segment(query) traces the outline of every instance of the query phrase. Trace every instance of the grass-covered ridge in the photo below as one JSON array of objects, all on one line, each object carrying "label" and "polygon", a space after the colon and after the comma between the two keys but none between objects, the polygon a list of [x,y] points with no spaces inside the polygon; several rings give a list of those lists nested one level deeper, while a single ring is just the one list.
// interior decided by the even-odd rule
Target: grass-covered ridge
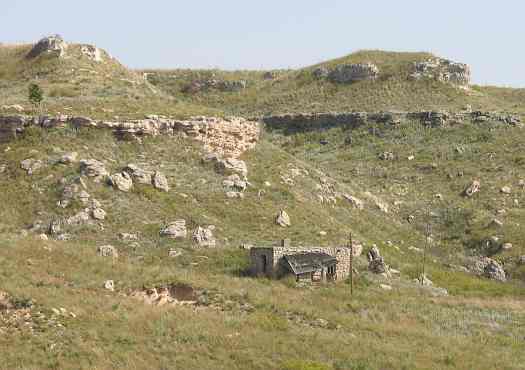
[{"label": "grass-covered ridge", "polygon": [[[415,62],[424,61],[434,56],[428,53],[412,53],[365,50],[343,57],[300,69],[273,71],[273,79],[267,79],[262,71],[233,71],[151,70],[147,71],[149,82],[181,100],[224,109],[228,114],[257,115],[297,112],[343,111],[410,111],[443,110],[458,111],[469,105],[475,110],[505,110],[523,114],[523,90],[473,86],[467,91],[433,80],[414,80],[409,77]],[[317,79],[311,74],[314,69],[320,67],[332,68],[339,64],[368,62],[376,64],[380,71],[380,77],[374,81],[363,81],[350,84],[339,84],[323,79]],[[240,91],[228,92],[209,90],[198,92],[188,92],[184,89],[193,81],[199,81],[205,79],[234,80],[243,80],[247,82],[247,88]]]}]

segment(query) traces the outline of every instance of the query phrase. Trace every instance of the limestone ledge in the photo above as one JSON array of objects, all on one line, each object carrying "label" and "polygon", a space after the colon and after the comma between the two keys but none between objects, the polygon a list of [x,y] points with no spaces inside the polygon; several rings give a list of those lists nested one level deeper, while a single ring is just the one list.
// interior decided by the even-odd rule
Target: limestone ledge
[{"label": "limestone ledge", "polygon": [[258,121],[251,121],[236,117],[225,118],[211,117],[193,117],[187,120],[179,120],[151,115],[145,119],[118,121],[95,120],[87,117],[72,117],[64,115],[51,117],[49,116],[35,117],[19,115],[13,116],[0,116],[0,142],[8,142],[29,127],[53,128],[70,126],[76,129],[87,128],[95,128],[112,130],[116,136],[123,138],[139,138],[143,136],[171,135],[182,134],[202,143],[207,151],[216,153],[222,156],[236,158],[246,151],[255,147],[260,135],[260,127]]}]

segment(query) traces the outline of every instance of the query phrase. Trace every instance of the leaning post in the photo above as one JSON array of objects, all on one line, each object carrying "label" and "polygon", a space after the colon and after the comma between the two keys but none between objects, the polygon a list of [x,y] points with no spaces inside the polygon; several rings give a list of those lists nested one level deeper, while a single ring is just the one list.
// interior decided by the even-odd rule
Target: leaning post
[{"label": "leaning post", "polygon": [[353,274],[353,246],[352,233],[350,233],[349,235],[349,239],[350,259],[350,291],[352,297],[353,295],[353,287],[354,283]]}]

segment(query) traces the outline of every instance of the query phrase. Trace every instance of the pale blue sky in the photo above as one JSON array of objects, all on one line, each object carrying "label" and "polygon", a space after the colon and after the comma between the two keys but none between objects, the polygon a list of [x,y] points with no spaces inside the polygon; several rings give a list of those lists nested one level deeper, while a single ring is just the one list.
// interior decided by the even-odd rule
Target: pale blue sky
[{"label": "pale blue sky", "polygon": [[525,87],[525,0],[441,0],[437,1],[395,0],[356,1],[346,0],[268,0],[260,1],[238,0],[145,0],[2,0],[0,15],[0,42],[34,41],[48,34],[59,33],[68,41],[92,43],[107,50],[131,68],[172,68],[176,67],[242,69],[260,69],[301,67],[344,55],[359,49],[379,49],[403,51],[428,51],[472,65],[475,83]]}]

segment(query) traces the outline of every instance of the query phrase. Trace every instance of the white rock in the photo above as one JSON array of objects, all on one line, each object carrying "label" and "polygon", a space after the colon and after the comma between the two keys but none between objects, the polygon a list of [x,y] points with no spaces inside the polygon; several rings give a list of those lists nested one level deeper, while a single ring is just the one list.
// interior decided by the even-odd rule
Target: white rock
[{"label": "white rock", "polygon": [[179,219],[167,225],[160,233],[163,237],[164,236],[175,239],[183,239],[187,237],[187,234],[186,221],[182,219]]},{"label": "white rock", "polygon": [[283,210],[281,210],[277,216],[276,219],[276,224],[282,227],[287,227],[291,226],[291,223],[289,215]]},{"label": "white rock", "polygon": [[104,283],[104,289],[111,291],[114,291],[114,281],[112,280],[106,280]]},{"label": "white rock", "polygon": [[113,187],[121,191],[125,192],[129,192],[131,189],[133,185],[132,179],[130,175],[126,172],[122,172],[110,176],[110,182]]}]

